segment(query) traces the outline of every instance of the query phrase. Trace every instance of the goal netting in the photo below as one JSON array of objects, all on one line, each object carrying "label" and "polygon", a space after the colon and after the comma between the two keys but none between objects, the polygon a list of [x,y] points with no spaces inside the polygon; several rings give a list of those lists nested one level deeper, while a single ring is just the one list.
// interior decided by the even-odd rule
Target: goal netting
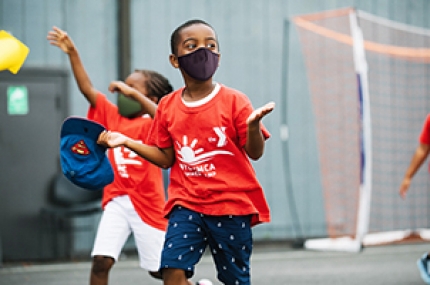
[{"label": "goal netting", "polygon": [[365,245],[388,243],[414,237],[427,239],[430,226],[429,212],[430,208],[429,174],[427,167],[422,167],[415,176],[406,199],[402,200],[399,195],[399,186],[416,147],[424,120],[430,109],[430,30],[406,25],[350,8],[297,16],[292,19],[298,31],[305,63],[315,123],[328,239],[312,239],[305,242],[305,247],[309,249],[358,251]]}]

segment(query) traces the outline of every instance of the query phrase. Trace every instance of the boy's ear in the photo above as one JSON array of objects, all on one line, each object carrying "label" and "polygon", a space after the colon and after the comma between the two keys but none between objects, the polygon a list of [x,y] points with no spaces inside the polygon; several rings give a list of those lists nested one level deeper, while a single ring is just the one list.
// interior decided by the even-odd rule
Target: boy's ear
[{"label": "boy's ear", "polygon": [[170,53],[169,60],[171,64],[174,68],[179,68],[179,65],[178,60],[176,55],[172,54],[171,55]]},{"label": "boy's ear", "polygon": [[153,102],[156,104],[158,104],[159,100],[160,99],[156,96],[152,95],[148,95],[148,98]]}]

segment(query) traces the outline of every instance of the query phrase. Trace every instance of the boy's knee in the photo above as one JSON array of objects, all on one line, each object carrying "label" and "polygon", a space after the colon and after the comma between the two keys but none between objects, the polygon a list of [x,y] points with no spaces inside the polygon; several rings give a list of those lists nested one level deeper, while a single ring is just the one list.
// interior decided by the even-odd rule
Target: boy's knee
[{"label": "boy's knee", "polygon": [[157,272],[151,271],[149,271],[149,274],[154,278],[159,279],[163,279],[160,271],[155,271]]},{"label": "boy's knee", "polygon": [[93,258],[92,267],[91,269],[92,273],[96,275],[107,274],[113,265],[114,263],[114,259],[110,257],[104,256],[94,256]]},{"label": "boy's knee", "polygon": [[168,268],[166,268],[162,270],[162,277],[166,285],[167,284],[186,284],[187,280],[186,275],[184,270],[180,269]]}]

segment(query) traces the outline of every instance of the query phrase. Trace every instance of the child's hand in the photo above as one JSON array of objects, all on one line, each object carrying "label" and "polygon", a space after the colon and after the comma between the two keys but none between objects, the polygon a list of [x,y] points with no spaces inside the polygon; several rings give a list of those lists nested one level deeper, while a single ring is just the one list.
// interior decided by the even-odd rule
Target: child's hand
[{"label": "child's hand", "polygon": [[54,26],[53,29],[48,34],[47,38],[50,42],[50,44],[59,47],[64,53],[68,54],[75,49],[75,46],[73,42],[66,32]]},{"label": "child's hand", "polygon": [[259,108],[254,110],[247,119],[247,121],[246,121],[248,125],[250,124],[257,123],[266,115],[270,113],[274,108],[275,107],[275,103],[274,102],[270,102],[265,105]]},{"label": "child's hand", "polygon": [[99,144],[109,148],[113,148],[124,145],[129,138],[121,133],[108,131],[103,131],[99,136],[97,142]]},{"label": "child's hand", "polygon": [[109,86],[108,89],[110,92],[118,92],[124,94],[125,96],[134,97],[132,96],[134,93],[135,89],[129,86],[123,82],[121,81],[112,81]]},{"label": "child's hand", "polygon": [[407,178],[404,178],[401,184],[399,192],[400,196],[404,199],[406,198],[406,195],[408,191],[410,186],[411,180]]}]

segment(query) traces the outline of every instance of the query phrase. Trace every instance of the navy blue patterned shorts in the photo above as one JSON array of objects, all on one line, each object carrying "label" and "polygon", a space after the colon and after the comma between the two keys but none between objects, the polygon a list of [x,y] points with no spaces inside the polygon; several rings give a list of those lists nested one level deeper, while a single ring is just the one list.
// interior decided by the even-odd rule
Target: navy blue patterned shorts
[{"label": "navy blue patterned shorts", "polygon": [[193,276],[195,267],[208,245],[216,265],[219,280],[227,285],[250,285],[250,258],[252,250],[252,233],[250,225],[251,220],[251,216],[210,216],[201,214],[179,206],[172,211],[169,217],[169,223],[162,255],[160,269],[170,268],[183,269],[188,279]]}]

